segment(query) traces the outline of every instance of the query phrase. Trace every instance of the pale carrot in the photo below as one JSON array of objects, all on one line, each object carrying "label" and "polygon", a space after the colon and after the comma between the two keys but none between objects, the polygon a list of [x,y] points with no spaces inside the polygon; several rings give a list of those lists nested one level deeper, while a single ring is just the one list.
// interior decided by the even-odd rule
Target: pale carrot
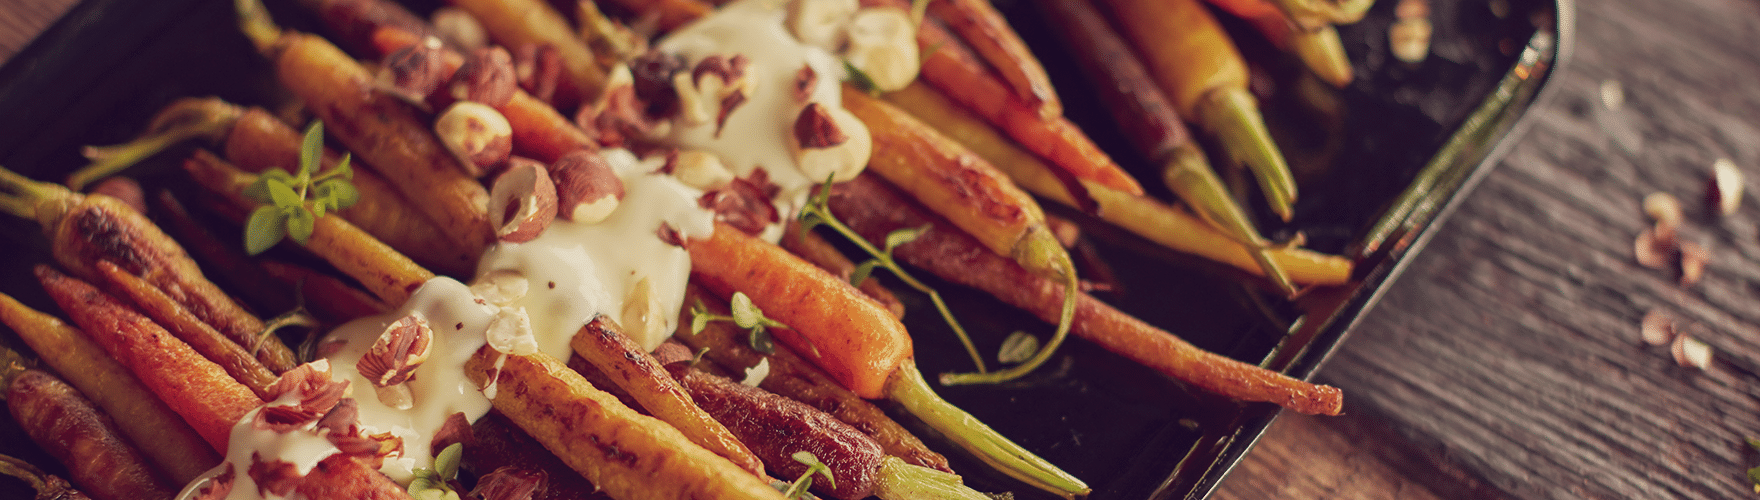
[{"label": "pale carrot", "polygon": [[967,44],[991,66],[1013,90],[1014,95],[1039,112],[1041,118],[1048,119],[1063,116],[1063,108],[1047,73],[1036,57],[988,0],[929,0],[927,11],[937,17],[955,32],[959,33]]}]

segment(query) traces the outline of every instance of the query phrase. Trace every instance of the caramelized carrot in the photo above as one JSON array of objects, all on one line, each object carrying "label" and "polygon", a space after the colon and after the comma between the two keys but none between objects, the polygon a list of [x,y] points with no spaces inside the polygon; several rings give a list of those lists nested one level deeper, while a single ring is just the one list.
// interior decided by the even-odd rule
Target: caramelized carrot
[{"label": "caramelized carrot", "polygon": [[562,460],[613,498],[704,498],[727,499],[749,498],[782,499],[780,493],[747,471],[697,445],[675,429],[658,420],[633,411],[607,393],[596,388],[562,362],[542,353],[524,356],[503,354],[486,345],[465,363],[466,373],[488,396],[493,406]]},{"label": "caramelized carrot", "polygon": [[[876,406],[843,387],[786,345],[775,345],[775,353],[767,354],[752,349],[745,338],[747,331],[727,322],[710,322],[702,332],[692,333],[688,328],[692,323],[689,311],[684,311],[674,338],[695,349],[708,349],[705,357],[740,374],[762,362],[769,366],[769,374],[760,383],[759,387],[817,408],[860,430],[880,444],[886,454],[904,459],[907,463],[952,472],[945,457],[934,451]],[[695,284],[687,287],[685,304],[702,303],[710,314],[730,315],[726,301],[714,296]]]},{"label": "caramelized carrot", "polygon": [[[1199,256],[1256,274],[1263,273],[1251,250],[1198,217],[1155,200],[1118,191],[1084,180],[1087,192],[1099,206],[1097,215],[1104,220],[1173,250]],[[1003,170],[1018,184],[1029,191],[1071,207],[1077,206],[1076,197],[1058,177],[1052,167],[1009,141],[990,126],[938,93],[907,90],[889,95],[889,100],[962,142]],[[1299,284],[1342,284],[1350,279],[1352,264],[1348,259],[1295,248],[1273,248],[1269,255]]]},{"label": "caramelized carrot", "polygon": [[657,26],[661,32],[672,31],[690,22],[707,15],[716,8],[712,4],[698,0],[610,0],[620,7],[634,13],[636,17],[651,16],[657,17]]},{"label": "caramelized carrot", "polygon": [[[933,224],[932,229],[914,241],[895,248],[898,256],[949,281],[981,289],[1046,321],[1053,321],[1058,310],[1051,306],[1063,300],[1065,288],[1054,281],[1042,279],[1004,259],[994,257],[968,235],[917,206],[876,179],[861,176],[856,180],[834,186],[831,203],[841,218],[870,240],[881,239],[892,230]],[[1078,294],[1075,334],[1169,376],[1218,394],[1245,401],[1268,401],[1305,413],[1336,415],[1343,406],[1339,389],[1308,383],[1200,349],[1084,294]]]},{"label": "caramelized carrot", "polygon": [[342,143],[372,166],[435,223],[437,229],[470,255],[477,255],[491,242],[493,235],[487,211],[488,191],[466,172],[466,168],[439,141],[432,130],[408,104],[375,89],[375,75],[323,38],[308,34],[283,30],[275,26],[258,0],[236,0],[242,30],[275,66],[279,81],[306,104]]},{"label": "caramelized carrot", "polygon": [[0,387],[5,387],[4,398],[14,420],[27,435],[68,468],[72,482],[97,500],[170,499],[176,492],[156,475],[138,451],[122,439],[113,421],[71,386],[54,376],[39,370],[30,369],[14,374],[0,373]]},{"label": "caramelized carrot", "polygon": [[[843,279],[849,279],[856,267],[855,263],[815,232],[799,232],[798,221],[791,221],[780,244],[786,250]],[[881,304],[896,318],[902,319],[905,311],[903,305],[894,294],[872,275],[857,285],[858,289]]]},{"label": "caramelized carrot", "polygon": [[[341,218],[328,215],[315,219],[313,232],[305,247],[360,283],[386,304],[401,304],[434,274]],[[255,202],[243,197],[243,189],[255,181],[256,176],[243,172],[204,150],[197,150],[184,164],[185,169],[203,187],[245,214],[255,207]]]},{"label": "caramelized carrot", "polygon": [[1194,121],[1219,140],[1234,161],[1244,164],[1257,176],[1259,186],[1273,212],[1286,221],[1291,217],[1297,188],[1281,153],[1273,142],[1259,112],[1256,100],[1247,89],[1248,75],[1245,62],[1216,19],[1196,0],[1106,0],[1123,33],[1132,41],[1159,84],[1172,100],[1182,117]]},{"label": "caramelized carrot", "polygon": [[773,336],[800,353],[856,394],[869,399],[885,397],[898,403],[987,464],[1035,487],[1070,498],[1086,494],[1089,489],[1084,483],[1024,449],[936,395],[911,361],[911,342],[903,326],[877,303],[843,281],[787,252],[720,222],[712,235],[684,243],[691,256],[693,279],[723,297],[737,291],[746,294],[765,315],[791,327],[772,331]]},{"label": "caramelized carrot", "polygon": [[259,397],[267,400],[273,397],[268,390],[278,377],[253,358],[247,348],[231,342],[177,304],[162,292],[136,277],[125,272],[109,261],[100,261],[97,266],[101,278],[109,283],[108,289],[127,298],[156,322],[171,332],[206,358],[223,368],[233,379],[249,388]]},{"label": "caramelized carrot", "polygon": [[321,320],[329,324],[338,324],[362,317],[389,312],[394,308],[368,293],[329,275],[290,263],[272,260],[262,260],[260,264],[270,277],[303,296],[305,305]]},{"label": "caramelized carrot", "polygon": [[617,325],[604,316],[599,316],[582,328],[571,340],[570,345],[576,353],[613,380],[616,385],[624,389],[649,414],[672,425],[694,443],[731,461],[754,475],[763,475],[764,464],[724,426],[696,405],[690,396],[653,356],[627,337]]},{"label": "caramelized carrot", "polygon": [[[358,203],[337,212],[340,216],[415,260],[446,274],[464,276],[474,272],[476,254],[469,248],[454,244],[444,231],[436,230],[436,223],[423,213],[368,163],[350,161],[360,168],[354,168],[351,181],[360,195]],[[266,111],[255,107],[245,110],[227,136],[224,145],[225,158],[247,172],[258,173],[270,168],[279,168],[294,173],[298,168],[302,137],[298,131]],[[326,148],[320,162],[321,169],[328,170],[336,165],[342,155]]]},{"label": "caramelized carrot", "polygon": [[[264,326],[261,320],[246,311],[204,276],[200,269],[182,248],[141,214],[113,198],[100,195],[78,195],[56,185],[34,181],[7,170],[0,168],[0,210],[38,221],[48,236],[58,262],[75,274],[89,278],[99,276],[94,264],[107,259],[156,287],[239,345],[254,345]],[[278,339],[266,338],[256,355],[265,366],[278,373],[295,365],[293,354]]]},{"label": "caramelized carrot", "polygon": [[219,367],[140,313],[86,283],[39,264],[35,273],[47,292],[75,322],[136,376],[144,385],[181,416],[216,450],[226,449],[233,424],[263,401]]},{"label": "caramelized carrot", "polygon": [[1041,118],[1048,119],[1063,116],[1062,105],[1042,65],[1003,17],[988,0],[942,0],[928,2],[928,10],[955,32],[959,33],[967,44],[991,66],[1013,90],[1013,94],[1032,108],[1037,109]]},{"label": "caramelized carrot", "polygon": [[180,416],[150,392],[133,374],[82,331],[50,315],[30,308],[7,295],[0,294],[0,320],[18,334],[44,364],[53,369],[113,418],[124,435],[167,474],[168,478],[179,484],[192,480],[220,461],[220,457]]}]

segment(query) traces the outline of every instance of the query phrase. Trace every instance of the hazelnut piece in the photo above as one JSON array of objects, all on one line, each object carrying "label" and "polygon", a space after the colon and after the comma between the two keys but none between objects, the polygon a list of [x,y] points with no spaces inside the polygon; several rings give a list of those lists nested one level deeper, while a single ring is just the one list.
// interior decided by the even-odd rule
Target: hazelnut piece
[{"label": "hazelnut piece", "polygon": [[602,221],[617,209],[625,194],[623,182],[606,161],[595,152],[582,150],[566,154],[549,167],[550,176],[555,180],[558,199],[558,215],[565,219],[589,224]]},{"label": "hazelnut piece", "polygon": [[413,314],[399,319],[387,327],[369,350],[356,364],[356,368],[376,389],[379,400],[388,406],[400,409],[407,409],[413,406],[412,394],[405,383],[414,378],[414,372],[429,356],[432,345],[433,333],[424,318]]},{"label": "hazelnut piece", "polygon": [[445,146],[460,159],[467,172],[474,177],[478,177],[491,168],[505,161],[512,152],[512,132],[511,125],[504,116],[493,108],[477,102],[459,101],[444,111],[436,121],[435,130],[438,137]]},{"label": "hazelnut piece", "polygon": [[503,241],[517,243],[529,241],[537,237],[549,225],[556,215],[558,196],[557,190],[544,166],[534,161],[511,161],[507,170],[497,177],[491,189],[490,211],[496,222],[496,234]]}]

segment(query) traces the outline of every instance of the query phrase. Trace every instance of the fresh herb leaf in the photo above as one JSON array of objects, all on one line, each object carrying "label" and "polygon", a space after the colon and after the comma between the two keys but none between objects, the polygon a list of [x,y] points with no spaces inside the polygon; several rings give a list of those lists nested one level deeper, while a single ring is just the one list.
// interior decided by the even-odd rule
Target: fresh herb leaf
[{"label": "fresh herb leaf", "polygon": [[251,213],[245,228],[245,242],[247,253],[251,255],[262,253],[285,237],[286,232],[285,213],[276,206],[260,206]]},{"label": "fresh herb leaf", "polygon": [[462,443],[453,443],[445,448],[438,454],[434,457],[434,471],[443,479],[450,480],[456,478],[462,458]]},{"label": "fresh herb leaf", "polygon": [[998,361],[1005,364],[1018,364],[1031,358],[1039,349],[1040,344],[1038,338],[1023,331],[1017,330],[1004,340],[999,350]]},{"label": "fresh herb leaf", "polygon": [[252,255],[266,251],[284,238],[290,237],[302,245],[306,243],[315,229],[316,220],[335,210],[343,209],[358,203],[360,196],[358,189],[351,184],[352,174],[348,155],[344,155],[335,168],[318,174],[323,152],[322,122],[314,122],[305,132],[302,142],[297,176],[282,169],[268,169],[243,190],[244,196],[264,205],[253,212],[245,227],[246,250]]},{"label": "fresh herb leaf", "polygon": [[885,238],[885,253],[890,254],[899,246],[914,241],[932,228],[932,224],[925,224],[919,227],[898,229],[887,234]]},{"label": "fresh herb leaf", "polygon": [[407,490],[411,496],[419,500],[459,500],[459,494],[451,485],[451,481],[456,479],[462,456],[462,443],[453,443],[440,451],[435,457],[431,468],[418,468],[413,471],[415,477],[410,483]]},{"label": "fresh herb leaf", "polygon": [[768,328],[787,328],[787,326],[777,321],[765,317],[760,309],[743,292],[735,292],[730,302],[731,315],[712,314],[699,300],[692,308],[692,335],[702,332],[710,321],[731,321],[741,328],[749,330],[748,343],[753,349],[766,354],[774,354],[775,346]]},{"label": "fresh herb leaf", "polygon": [[734,322],[742,328],[757,328],[761,323],[763,315],[744,292],[735,292],[730,302],[730,306]]},{"label": "fresh herb leaf", "polygon": [[845,60],[844,65],[847,75],[847,81],[863,92],[873,94],[878,92],[878,87],[870,77],[864,72]]},{"label": "fresh herb leaf", "polygon": [[857,265],[850,275],[849,280],[852,286],[860,286],[861,283],[869,278],[874,268],[883,264],[877,259],[870,259]]},{"label": "fresh herb leaf", "polygon": [[811,453],[803,450],[793,453],[791,458],[809,467],[802,475],[789,485],[787,489],[782,490],[784,496],[793,499],[798,499],[806,495],[813,483],[815,474],[822,476],[831,487],[835,489],[835,480],[829,467],[820,461]]}]

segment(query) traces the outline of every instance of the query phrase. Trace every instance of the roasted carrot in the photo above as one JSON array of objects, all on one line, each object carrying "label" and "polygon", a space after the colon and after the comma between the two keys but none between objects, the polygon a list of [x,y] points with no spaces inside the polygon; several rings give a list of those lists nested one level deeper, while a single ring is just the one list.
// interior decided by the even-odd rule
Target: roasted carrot
[{"label": "roasted carrot", "polygon": [[[423,213],[368,163],[350,161],[361,168],[354,168],[351,181],[360,195],[358,203],[336,212],[345,219],[421,263],[448,275],[463,276],[474,272],[476,253],[472,248],[454,244],[444,231],[436,231],[436,223]],[[279,168],[292,173],[298,171],[301,140],[301,133],[263,109],[253,107],[243,111],[224,141],[224,156],[239,168],[258,174],[269,168]],[[321,170],[333,169],[342,156],[326,148],[320,162]]]},{"label": "roasted carrot", "polygon": [[525,44],[554,47],[560,57],[564,69],[556,97],[560,108],[569,109],[595,100],[602,91],[605,83],[605,70],[597,65],[596,58],[585,42],[578,38],[565,17],[548,3],[541,0],[449,0],[449,4],[462,8],[481,21],[493,40],[506,47],[518,47]]},{"label": "roasted carrot", "polygon": [[219,367],[140,313],[86,283],[39,264],[36,268],[37,278],[61,308],[116,359],[129,369],[144,385],[181,416],[216,450],[225,450],[234,423],[263,401]]},{"label": "roasted carrot", "polygon": [[461,469],[475,474],[480,477],[504,468],[543,472],[547,477],[545,488],[534,495],[530,500],[577,500],[590,497],[599,490],[589,482],[498,411],[492,410],[470,426],[470,440],[464,445],[468,452],[462,454]]},{"label": "roasted carrot", "polygon": [[[1173,250],[1196,255],[1256,274],[1263,274],[1251,251],[1208,223],[1190,214],[1149,198],[1125,193],[1088,181],[1082,181],[1091,197],[1099,206],[1098,217]],[[1067,206],[1078,206],[1075,198],[1047,164],[1012,143],[989,126],[938,93],[913,91],[908,89],[889,96],[889,100],[966,145],[1004,171],[1023,188]],[[1281,247],[1271,250],[1270,255],[1298,284],[1340,284],[1348,281],[1352,265],[1348,259],[1294,248]]]},{"label": "roasted carrot", "polygon": [[403,487],[394,482],[371,465],[356,457],[337,453],[319,461],[304,478],[296,489],[297,493],[307,498],[318,499],[399,500],[410,500],[410,496]]},{"label": "roasted carrot", "polygon": [[[313,232],[305,247],[360,283],[386,304],[401,304],[434,274],[341,218],[328,214],[315,220]],[[205,150],[197,150],[184,164],[185,170],[206,189],[245,211],[255,207],[255,202],[244,198],[242,190],[256,180],[256,176],[241,171]]]},{"label": "roasted carrot", "polygon": [[142,137],[121,145],[85,148],[84,154],[93,162],[69,175],[65,183],[71,190],[82,190],[86,185],[113,175],[173,145],[192,139],[201,138],[217,142],[230,129],[242,110],[218,98],[186,98],[176,99],[155,115]]},{"label": "roasted carrot", "polygon": [[636,17],[655,16],[657,26],[661,32],[671,31],[712,12],[716,6],[700,0],[611,0],[617,6],[634,13]]},{"label": "roasted carrot", "polygon": [[[985,500],[992,498],[964,486],[930,495],[894,495],[899,491],[926,491],[924,476],[951,474],[917,466],[903,465],[899,458],[885,456],[880,446],[858,430],[808,405],[692,368],[685,363],[672,363],[667,368],[704,408],[749,443],[771,469],[784,477],[798,477],[809,470],[808,465],[795,459],[797,453],[806,452],[827,466],[835,482],[813,481],[814,489],[832,497],[847,500],[857,500],[877,495],[884,499],[936,498],[943,499]],[[910,468],[922,469],[917,475],[906,472]],[[897,463],[885,467],[889,460]],[[889,491],[886,485],[896,485]]]},{"label": "roasted carrot", "polygon": [[1259,186],[1273,213],[1286,221],[1292,216],[1297,187],[1285,161],[1265,126],[1255,99],[1247,89],[1248,74],[1244,60],[1214,17],[1197,0],[1106,0],[1127,39],[1131,40],[1158,83],[1172,100],[1180,116],[1197,123],[1207,132],[1216,137],[1233,161],[1246,165],[1257,177]]},{"label": "roasted carrot", "polygon": [[14,419],[30,438],[68,468],[72,482],[97,500],[170,499],[175,491],[157,476],[137,450],[123,439],[112,420],[71,386],[50,374],[32,369],[9,375],[0,367],[0,386],[6,389],[4,398]]},{"label": "roasted carrot", "polygon": [[730,461],[754,475],[763,475],[764,463],[723,425],[695,404],[690,396],[650,354],[626,336],[618,326],[605,316],[599,316],[583,327],[570,341],[575,353],[603,372],[635,399],[647,413],[673,426],[694,443]]},{"label": "roasted carrot", "polygon": [[[240,345],[254,345],[264,325],[206,278],[184,250],[142,215],[113,198],[100,195],[78,195],[56,185],[34,181],[7,170],[0,168],[0,211],[38,221],[48,236],[58,262],[78,276],[97,277],[96,261],[108,260],[157,287],[187,309]],[[265,366],[278,373],[294,366],[293,354],[276,338],[265,338],[256,354]]]},{"label": "roasted carrot", "polygon": [[324,39],[313,35],[282,30],[271,21],[259,0],[236,0],[242,30],[275,66],[278,80],[305,103],[340,141],[374,168],[436,224],[436,229],[444,233],[461,248],[474,255],[487,246],[493,236],[487,211],[488,191],[467,173],[465,166],[441,144],[433,132],[408,104],[377,90],[373,73]]},{"label": "roasted carrot", "polygon": [[756,498],[781,499],[780,493],[747,471],[697,445],[675,429],[654,418],[637,413],[590,384],[558,360],[541,353],[523,356],[503,354],[486,345],[465,363],[466,373],[488,396],[493,406],[604,492],[615,498]]},{"label": "roasted carrot", "polygon": [[327,274],[290,263],[273,260],[263,260],[259,263],[271,278],[304,297],[304,304],[319,318],[329,324],[338,324],[361,317],[388,312],[395,309],[368,293]]},{"label": "roasted carrot", "polygon": [[1037,109],[1041,118],[1048,119],[1063,116],[1062,105],[1043,66],[1002,16],[988,0],[930,0],[928,4],[928,12],[934,15],[955,32],[960,34],[966,43],[992,67],[1012,89],[1014,94],[1030,107]]},{"label": "roasted carrot", "polygon": [[879,305],[845,282],[785,251],[721,223],[710,237],[687,241],[685,245],[691,256],[693,278],[724,298],[736,291],[745,293],[764,314],[791,327],[774,331],[773,335],[809,359],[856,394],[869,399],[885,397],[900,404],[953,441],[999,471],[1050,492],[1069,497],[1085,495],[1089,489],[1084,483],[1037,457],[934,394],[911,360],[910,340],[902,325]]},{"label": "roasted carrot", "polygon": [[[869,239],[883,239],[890,230],[931,224],[933,228],[912,242],[895,248],[901,258],[955,283],[981,289],[1014,306],[1028,311],[1046,321],[1052,321],[1059,310],[1050,306],[1066,296],[1064,286],[1026,272],[1013,263],[984,251],[980,244],[945,221],[921,209],[895,191],[872,178],[864,177],[834,186],[831,202],[842,218]],[[1342,398],[1339,389],[1309,383],[1202,350],[1082,293],[1079,297],[1075,334],[1160,372],[1212,392],[1245,401],[1268,401],[1305,413],[1335,415],[1341,410]]]},{"label": "roasted carrot", "polygon": [[17,458],[5,455],[0,455],[0,475],[11,476],[23,481],[36,491],[35,500],[90,500],[89,496],[76,489],[64,479],[44,472],[38,468]]},{"label": "roasted carrot", "polygon": [[1056,0],[1038,3],[1075,53],[1084,71],[1096,85],[1111,114],[1139,151],[1153,163],[1161,164],[1163,180],[1172,191],[1186,201],[1199,215],[1249,249],[1263,273],[1287,296],[1297,292],[1288,276],[1269,255],[1270,246],[1212,169],[1200,147],[1192,141],[1183,122],[1126,43],[1110,27],[1104,17],[1086,0]]},{"label": "roasted carrot", "polygon": [[[695,349],[708,349],[705,356],[716,363],[738,373],[743,373],[763,362],[769,367],[769,374],[759,383],[761,388],[788,397],[819,409],[854,427],[876,441],[888,455],[899,457],[911,464],[952,472],[945,457],[931,450],[918,438],[889,417],[879,408],[845,388],[786,345],[775,345],[775,353],[767,354],[754,350],[745,339],[746,331],[726,322],[710,322],[701,332],[691,333],[691,311],[683,311],[679,329],[674,338]],[[730,315],[726,302],[692,284],[686,290],[686,303],[701,303],[710,314]]]},{"label": "roasted carrot", "polygon": [[313,12],[324,24],[334,41],[349,51],[371,57],[383,57],[374,44],[374,33],[386,27],[394,27],[413,34],[418,38],[435,34],[434,30],[427,21],[415,15],[407,9],[393,2],[350,0],[300,0],[300,5],[307,10]]},{"label": "roasted carrot", "polygon": [[97,265],[101,279],[108,283],[108,289],[130,300],[148,316],[206,358],[223,368],[233,379],[251,389],[258,397],[268,400],[273,396],[267,392],[278,377],[253,358],[248,349],[255,346],[241,346],[232,342],[174,302],[162,292],[137,277],[125,272],[109,261],[100,261]]},{"label": "roasted carrot", "polygon": [[[780,244],[786,250],[841,278],[849,279],[856,267],[855,263],[815,232],[802,232],[798,230],[798,221],[791,221]],[[870,276],[857,285],[858,289],[884,306],[894,317],[902,319],[905,311],[903,305],[894,294],[875,277]]]},{"label": "roasted carrot", "polygon": [[127,369],[84,333],[52,316],[25,306],[9,296],[0,293],[0,321],[13,329],[37,355],[42,362],[61,375],[113,418],[124,435],[167,474],[167,478],[177,483],[187,483],[220,461],[220,457],[180,416],[158,399]]}]

